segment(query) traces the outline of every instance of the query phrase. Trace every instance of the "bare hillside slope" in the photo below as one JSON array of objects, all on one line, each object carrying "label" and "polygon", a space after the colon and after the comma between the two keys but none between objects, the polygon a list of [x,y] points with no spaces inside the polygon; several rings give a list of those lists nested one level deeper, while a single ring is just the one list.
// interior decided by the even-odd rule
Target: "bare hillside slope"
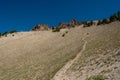
[{"label": "bare hillside slope", "polygon": [[[44,31],[36,32],[24,32],[16,33],[15,36],[11,36],[5,37],[0,38],[0,80],[51,80],[49,79],[58,80],[84,80],[90,77],[90,76],[102,74],[102,75],[106,76],[106,79],[111,80],[119,80],[120,78],[119,76],[120,72],[120,42],[120,22],[115,22],[110,24],[101,26],[93,26],[86,28],[80,26],[67,30],[69,29],[64,29],[59,32]],[[69,67],[64,67],[69,64]],[[65,34],[65,36],[61,35]],[[71,61],[72,63],[69,62]]]},{"label": "bare hillside slope", "polygon": [[85,33],[87,32],[90,34],[86,36],[83,36],[87,38],[85,39],[87,42],[85,50],[83,51],[81,56],[78,57],[76,61],[73,62],[71,66],[70,65],[68,69],[64,68],[57,73],[52,80],[120,80],[120,47],[120,23],[116,22],[114,23],[110,23],[112,24],[105,25],[94,27],[87,28],[85,29]]}]

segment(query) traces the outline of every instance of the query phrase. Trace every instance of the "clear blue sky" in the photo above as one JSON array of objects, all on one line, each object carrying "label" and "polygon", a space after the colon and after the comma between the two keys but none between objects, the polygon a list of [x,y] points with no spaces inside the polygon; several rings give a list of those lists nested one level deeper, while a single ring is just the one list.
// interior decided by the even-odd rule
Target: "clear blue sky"
[{"label": "clear blue sky", "polygon": [[35,24],[48,24],[49,26],[56,25],[60,22],[68,22],[72,19],[76,19],[80,21],[89,20],[95,20],[100,19],[107,18],[112,14],[120,10],[120,0],[1,0],[0,3],[0,32],[2,32],[9,31],[14,29],[18,31],[27,31],[31,29],[31,28],[35,26]]}]

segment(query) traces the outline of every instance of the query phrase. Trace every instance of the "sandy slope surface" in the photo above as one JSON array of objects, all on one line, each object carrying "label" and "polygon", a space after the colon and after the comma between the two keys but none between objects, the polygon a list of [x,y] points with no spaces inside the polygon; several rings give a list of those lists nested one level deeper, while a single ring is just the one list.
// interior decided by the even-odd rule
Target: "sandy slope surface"
[{"label": "sandy slope surface", "polygon": [[[120,80],[119,73],[120,75],[120,36],[120,22],[116,22],[106,25],[97,26],[93,26],[86,28],[84,28],[80,26],[70,29],[66,29],[62,30],[59,32],[54,33],[50,31],[30,32],[21,32],[14,34],[16,36],[9,35],[5,37],[0,38],[0,80],[52,80],[50,79],[57,80],[84,80],[89,77],[95,75],[100,75],[98,74],[105,76],[106,80]],[[65,34],[64,38],[62,35]],[[65,32],[68,31],[68,33]]]},{"label": "sandy slope surface", "polygon": [[79,58],[83,52],[83,50],[84,52],[86,48],[87,40],[86,42],[83,38],[84,42],[84,44],[81,51],[77,54],[75,58],[66,63],[56,74],[53,78],[52,80],[62,80],[67,79],[65,80],[69,80],[71,79],[68,79],[72,77],[68,77],[66,74],[67,70],[72,66],[75,61],[79,59]]}]

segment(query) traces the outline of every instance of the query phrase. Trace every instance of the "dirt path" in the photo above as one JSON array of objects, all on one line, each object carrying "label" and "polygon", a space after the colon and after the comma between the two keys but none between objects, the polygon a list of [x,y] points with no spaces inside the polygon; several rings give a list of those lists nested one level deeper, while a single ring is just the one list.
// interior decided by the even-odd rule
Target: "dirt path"
[{"label": "dirt path", "polygon": [[57,72],[53,78],[53,79],[50,80],[72,80],[68,78],[70,77],[67,77],[66,73],[67,71],[76,60],[78,60],[78,59],[85,50],[86,48],[87,40],[86,42],[83,38],[84,44],[81,51],[78,53],[76,57],[68,62]]}]

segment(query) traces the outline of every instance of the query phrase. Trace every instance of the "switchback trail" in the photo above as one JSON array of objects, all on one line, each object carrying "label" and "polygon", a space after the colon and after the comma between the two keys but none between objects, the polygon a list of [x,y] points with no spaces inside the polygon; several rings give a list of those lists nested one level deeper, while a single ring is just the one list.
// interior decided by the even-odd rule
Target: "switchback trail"
[{"label": "switchback trail", "polygon": [[65,64],[55,75],[51,80],[70,80],[69,77],[68,78],[66,74],[67,70],[71,67],[71,64],[72,66],[74,62],[79,59],[79,58],[84,51],[85,51],[86,47],[87,41],[86,42],[83,38],[84,44],[81,51],[78,53],[76,57]]}]

